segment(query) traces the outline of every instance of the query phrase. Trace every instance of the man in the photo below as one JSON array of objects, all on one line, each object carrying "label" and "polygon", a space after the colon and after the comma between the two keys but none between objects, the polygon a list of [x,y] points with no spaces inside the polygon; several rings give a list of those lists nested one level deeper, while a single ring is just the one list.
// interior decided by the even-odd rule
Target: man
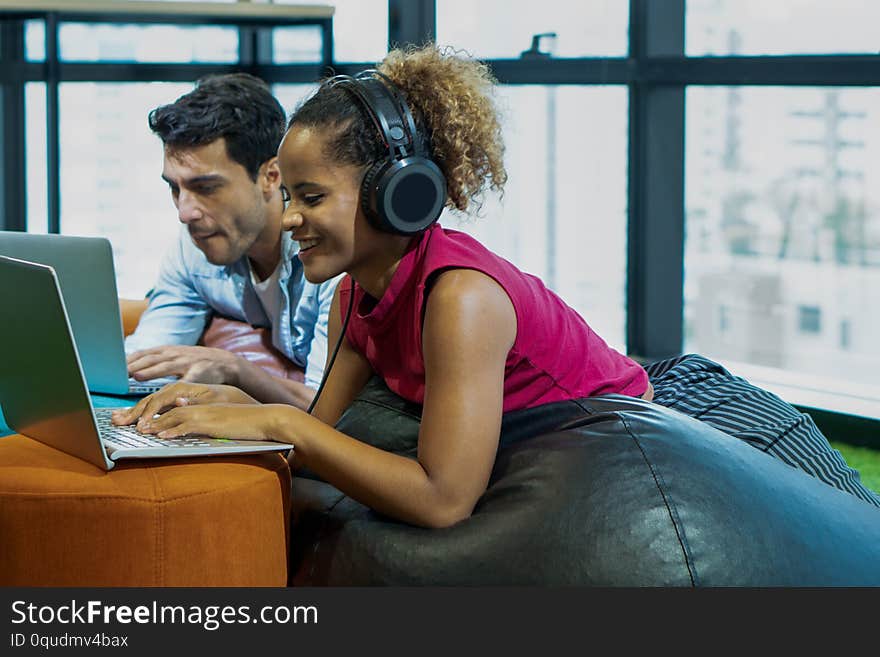
[{"label": "man", "polygon": [[[149,126],[164,143],[163,179],[168,183],[182,228],[177,242],[163,260],[156,285],[148,295],[149,304],[133,334],[125,341],[130,375],[139,380],[175,375],[183,380],[235,385],[262,402],[290,403],[305,409],[309,404],[320,381],[326,355],[327,319],[336,280],[315,286],[304,279],[295,241],[280,228],[283,206],[276,152],[285,130],[285,113],[264,82],[245,73],[202,78],[193,91],[149,113]],[[242,357],[220,349],[196,346],[210,318],[214,314],[249,323],[256,327],[271,327],[272,345],[305,371],[305,383],[283,379],[284,399],[270,392],[272,375]]]}]

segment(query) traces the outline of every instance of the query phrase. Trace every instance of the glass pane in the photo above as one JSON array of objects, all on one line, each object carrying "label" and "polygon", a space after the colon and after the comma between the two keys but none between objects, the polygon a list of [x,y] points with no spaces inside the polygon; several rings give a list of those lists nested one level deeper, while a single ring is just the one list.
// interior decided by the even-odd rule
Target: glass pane
[{"label": "glass pane", "polygon": [[878,49],[877,24],[880,19],[880,4],[861,0],[790,0],[770,2],[766,0],[686,0],[686,53],[691,56],[764,55],[838,53],[876,53]]},{"label": "glass pane", "polygon": [[333,1],[323,0],[276,0],[275,4],[330,5],[335,7],[333,18],[334,48],[334,59],[338,62],[360,62],[371,63],[380,61],[387,52],[388,38],[388,0],[337,0]]},{"label": "glass pane", "polygon": [[627,51],[628,20],[628,3],[617,0],[594,0],[590,2],[572,2],[568,0],[548,0],[538,3],[517,3],[514,8],[508,0],[437,0],[437,43],[465,50],[478,58],[518,58],[522,52],[529,49],[533,34],[552,32],[557,34],[553,55],[560,57],[574,57],[607,55],[624,56]]},{"label": "glass pane", "polygon": [[317,85],[309,84],[277,84],[272,86],[272,92],[281,104],[289,118],[292,113],[298,106],[303,101],[315,90]]},{"label": "glass pane", "polygon": [[121,61],[144,62],[212,62],[225,63],[236,62],[238,58],[238,30],[233,27],[185,27],[170,25],[113,25],[78,23],[62,23],[59,29],[59,47],[61,60],[70,61]]},{"label": "glass pane", "polygon": [[876,337],[880,332],[880,304],[876,303],[880,280],[880,146],[880,89],[812,88],[701,87],[687,90],[686,213],[687,224],[685,297],[686,349],[735,363],[772,368],[771,377],[806,388],[880,400],[877,376],[880,360]]},{"label": "glass pane", "polygon": [[42,20],[29,20],[25,22],[25,58],[29,61],[45,61],[45,22]]},{"label": "glass pane", "polygon": [[298,26],[294,27],[277,28],[272,31],[273,47],[273,62],[278,63],[320,62],[322,53],[322,34],[319,26]]},{"label": "glass pane", "polygon": [[63,83],[59,88],[60,126],[61,231],[66,234],[105,236],[113,245],[119,295],[131,298],[141,298],[154,283],[160,260],[177,235],[179,225],[167,186],[161,179],[163,153],[161,141],[148,129],[147,113],[158,105],[170,102],[191,89],[191,84],[163,83]]},{"label": "glass pane", "polygon": [[462,219],[448,212],[442,217],[443,225],[470,233],[495,252],[540,278],[581,314],[596,332],[617,349],[625,352],[625,295],[627,232],[627,94],[623,87],[574,87],[508,86],[500,88],[504,111],[505,159],[509,177],[502,200],[488,193],[479,217]]},{"label": "glass pane", "polygon": [[27,83],[25,87],[25,96],[26,118],[25,123],[26,137],[26,180],[27,188],[26,223],[28,232],[44,234],[48,232],[47,142],[46,123],[46,83]]}]

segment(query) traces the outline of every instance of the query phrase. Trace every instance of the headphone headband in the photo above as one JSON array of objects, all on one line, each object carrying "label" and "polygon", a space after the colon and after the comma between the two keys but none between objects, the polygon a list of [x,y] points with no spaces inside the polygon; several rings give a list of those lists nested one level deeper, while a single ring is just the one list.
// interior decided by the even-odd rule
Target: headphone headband
[{"label": "headphone headband", "polygon": [[402,91],[387,76],[372,68],[355,76],[338,75],[323,83],[329,88],[340,86],[353,95],[368,114],[388,150],[388,155],[373,163],[364,175],[361,185],[360,201],[365,214],[374,226],[381,230],[402,235],[414,235],[424,230],[439,218],[446,200],[446,180],[441,170],[428,154],[430,150],[426,139],[420,134]]},{"label": "headphone headband", "polygon": [[424,148],[418,133],[413,115],[409,108],[403,93],[387,76],[375,69],[368,69],[354,76],[336,75],[325,83],[328,87],[341,86],[357,97],[368,113],[389,151],[389,156],[394,159],[402,159],[410,155],[425,156]]}]

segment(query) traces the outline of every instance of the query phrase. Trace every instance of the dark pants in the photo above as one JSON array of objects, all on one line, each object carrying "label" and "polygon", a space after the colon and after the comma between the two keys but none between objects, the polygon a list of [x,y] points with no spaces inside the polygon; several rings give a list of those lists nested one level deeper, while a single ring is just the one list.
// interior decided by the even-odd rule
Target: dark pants
[{"label": "dark pants", "polygon": [[721,365],[699,355],[689,354],[654,363],[645,368],[654,387],[654,402],[698,419],[771,455],[785,463],[801,470],[834,487],[852,494],[880,508],[880,496],[863,486],[857,471],[849,467],[840,453],[832,447],[810,417],[771,393],[761,389],[730,373]]}]

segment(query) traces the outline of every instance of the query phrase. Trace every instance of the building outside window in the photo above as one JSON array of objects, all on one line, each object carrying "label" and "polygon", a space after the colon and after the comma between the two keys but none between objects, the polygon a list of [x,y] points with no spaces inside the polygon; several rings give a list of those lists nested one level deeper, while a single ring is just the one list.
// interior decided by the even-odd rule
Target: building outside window
[{"label": "building outside window", "polygon": [[801,333],[810,334],[820,334],[822,325],[821,318],[821,309],[814,306],[800,306],[798,309],[798,328]]},{"label": "building outside window", "polygon": [[[872,336],[880,333],[880,310],[874,298],[880,282],[880,126],[880,89],[875,87],[813,86],[691,86],[687,87],[686,160],[685,321],[687,325],[685,351],[696,351],[724,361],[741,373],[767,382],[806,383],[809,387],[846,395],[870,391],[880,401],[875,375],[880,363],[880,350]],[[775,3],[734,0],[691,0],[687,2],[686,53],[693,56],[877,53],[876,35],[868,23],[880,18],[880,7],[859,2],[829,3],[803,0]],[[736,325],[741,338],[734,343],[720,340],[700,318],[717,303],[719,293],[738,298]],[[823,332],[823,326],[841,326],[840,337]],[[798,396],[785,387],[788,398]],[[858,323],[858,335],[849,328]]]}]

